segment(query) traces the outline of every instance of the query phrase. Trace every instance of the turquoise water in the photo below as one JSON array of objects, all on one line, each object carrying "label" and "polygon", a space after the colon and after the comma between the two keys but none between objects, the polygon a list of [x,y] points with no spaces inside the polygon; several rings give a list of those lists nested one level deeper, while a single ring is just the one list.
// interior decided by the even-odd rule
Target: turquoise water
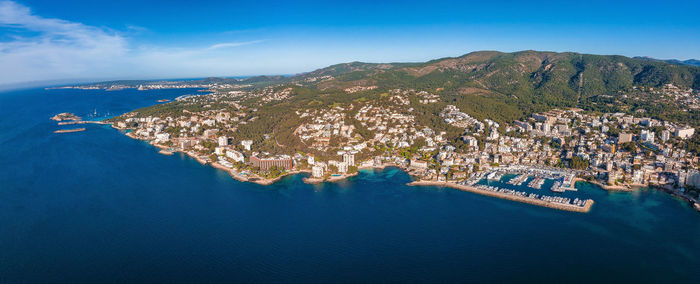
[{"label": "turquoise water", "polygon": [[287,177],[270,187],[237,182],[224,172],[201,164],[183,155],[162,156],[149,144],[131,139],[107,126],[87,125],[84,132],[53,134],[59,127],[48,117],[60,112],[116,114],[196,91],[186,90],[135,91],[27,90],[0,94],[0,282],[77,282],[174,281],[181,282],[232,281],[296,282],[364,281],[495,282],[696,282],[700,260],[700,215],[680,200],[650,188],[631,193],[609,193],[591,184],[578,183],[579,193],[596,201],[591,213],[585,214],[560,211],[443,188],[405,186],[410,177],[396,168],[363,171],[357,176],[337,183],[313,185],[303,184],[301,175]]}]

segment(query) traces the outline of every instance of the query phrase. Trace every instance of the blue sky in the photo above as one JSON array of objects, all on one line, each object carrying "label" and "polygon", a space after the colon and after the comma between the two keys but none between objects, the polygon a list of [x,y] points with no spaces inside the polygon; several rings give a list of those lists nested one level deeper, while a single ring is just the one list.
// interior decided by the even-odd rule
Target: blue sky
[{"label": "blue sky", "polygon": [[579,1],[568,3],[557,1],[386,1],[254,1],[152,1],[144,0],[100,1],[0,0],[0,85],[34,81],[173,78],[299,73],[341,62],[356,61],[379,62],[422,61],[480,50],[516,51],[528,49],[684,59],[700,58],[700,1]]}]

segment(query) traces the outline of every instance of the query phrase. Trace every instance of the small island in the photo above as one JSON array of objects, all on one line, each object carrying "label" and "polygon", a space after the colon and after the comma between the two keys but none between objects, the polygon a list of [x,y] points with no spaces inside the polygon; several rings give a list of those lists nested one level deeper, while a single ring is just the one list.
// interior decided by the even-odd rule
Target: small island
[{"label": "small island", "polygon": [[52,117],[51,116],[51,120],[58,121],[79,121],[82,119],[79,117],[72,113],[60,113],[56,115]]},{"label": "small island", "polygon": [[[61,126],[65,125],[84,124],[109,124],[105,121],[85,121],[80,117],[72,113],[64,112],[65,113],[60,113],[52,117],[51,116],[51,120],[58,121],[57,125]],[[85,131],[87,128],[74,128],[72,129],[64,129],[56,130],[52,133],[69,133]]]}]

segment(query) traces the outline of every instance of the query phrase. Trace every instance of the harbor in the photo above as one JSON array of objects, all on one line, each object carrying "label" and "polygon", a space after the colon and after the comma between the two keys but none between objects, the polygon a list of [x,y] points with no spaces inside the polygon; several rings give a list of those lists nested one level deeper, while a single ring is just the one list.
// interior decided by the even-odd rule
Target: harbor
[{"label": "harbor", "polygon": [[542,167],[510,166],[494,169],[490,171],[475,174],[471,178],[467,180],[468,184],[473,185],[478,183],[503,182],[508,185],[519,187],[525,185],[529,188],[534,189],[540,189],[545,188],[545,183],[549,184],[548,180],[554,182],[549,188],[550,192],[561,193],[568,191],[578,191],[575,187],[576,177],[576,172],[571,170],[554,168]]},{"label": "harbor", "polygon": [[[593,200],[586,197],[583,193],[579,193],[575,186],[577,180],[575,171],[565,169],[542,167],[509,166],[492,169],[494,170],[474,174],[468,179],[462,181],[441,183],[443,185],[481,194],[496,197],[542,206],[558,209],[577,212],[588,212],[593,204]],[[421,181],[414,184],[421,184],[426,182]]]},{"label": "harbor", "polygon": [[594,203],[593,199],[582,199],[576,198],[572,199],[567,197],[542,195],[492,186],[482,185],[470,185],[465,182],[460,182],[456,183],[452,182],[420,181],[413,181],[407,185],[431,186],[444,186],[460,190],[503,199],[514,201],[560,210],[575,212],[586,213],[590,211]]}]

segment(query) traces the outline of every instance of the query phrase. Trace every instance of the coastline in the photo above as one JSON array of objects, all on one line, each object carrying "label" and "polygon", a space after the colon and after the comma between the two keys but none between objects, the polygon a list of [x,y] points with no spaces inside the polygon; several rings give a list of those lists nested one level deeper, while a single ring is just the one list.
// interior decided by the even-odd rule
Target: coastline
[{"label": "coastline", "polygon": [[700,212],[700,201],[694,198],[679,190],[672,187],[657,185],[653,185],[652,188],[663,191],[671,195],[682,199],[689,203],[693,209],[694,209],[698,212]]},{"label": "coastline", "polygon": [[304,173],[310,173],[310,170],[299,170],[287,172],[277,177],[271,179],[262,177],[256,175],[252,176],[245,176],[241,173],[235,170],[236,169],[229,168],[217,162],[208,163],[213,167],[225,171],[233,178],[241,182],[248,182],[255,183],[261,185],[270,185],[278,181],[287,176],[292,175]]},{"label": "coastline", "polygon": [[350,177],[356,176],[360,173],[358,172],[354,172],[356,173],[348,174],[343,174],[339,176],[332,176],[328,178],[315,178],[309,177],[303,178],[303,181],[308,184],[316,184],[326,182],[335,182],[340,181],[346,179]]},{"label": "coastline", "polygon": [[480,189],[475,187],[460,185],[453,182],[449,182],[427,181],[419,180],[406,184],[412,186],[435,186],[448,187],[460,190],[487,196],[525,203],[544,207],[566,211],[584,213],[588,213],[595,202],[591,199],[587,199],[585,204],[583,207],[572,205],[546,201],[538,199],[525,197]]},{"label": "coastline", "polygon": [[643,187],[647,186],[648,185],[640,184],[636,184],[614,185],[608,185],[595,180],[591,180],[589,181],[585,181],[594,184],[608,191],[631,192],[635,191]]},{"label": "coastline", "polygon": [[[442,186],[483,195],[560,210],[574,212],[586,213],[590,211],[594,203],[593,199],[587,199],[584,206],[569,205],[560,203],[490,191],[468,186],[460,185],[453,182],[446,182],[418,180],[406,184],[410,186]],[[217,162],[208,162],[191,152],[186,152],[178,150],[172,150],[168,147],[152,143],[148,143],[160,149],[159,154],[171,155],[175,152],[181,152],[193,158],[203,165],[209,164],[213,167],[228,172],[231,177],[241,182],[250,182],[265,186],[273,184],[287,176],[303,173],[311,174],[311,171],[307,169],[290,171],[274,178],[265,178],[257,175],[247,176],[231,168],[226,167]],[[574,184],[580,181],[590,183],[600,187],[608,191],[633,192],[644,186],[649,186],[643,184],[617,185],[613,186],[604,184],[595,180],[586,180],[578,177],[574,179]],[[327,178],[320,178],[304,177],[303,182],[309,184],[316,184],[326,182],[337,182],[358,175],[359,172],[351,174],[345,174],[338,176],[334,176]],[[687,200],[694,209],[700,212],[700,203],[682,194],[678,194],[675,190],[654,186],[657,188]],[[410,175],[412,174],[404,167],[392,164],[384,164],[375,166],[361,166],[357,169],[384,169],[387,167],[397,167]],[[126,132],[125,135],[133,139],[142,140],[131,132]],[[123,130],[111,124],[100,121],[94,123],[103,124],[110,124],[112,128]]]}]

